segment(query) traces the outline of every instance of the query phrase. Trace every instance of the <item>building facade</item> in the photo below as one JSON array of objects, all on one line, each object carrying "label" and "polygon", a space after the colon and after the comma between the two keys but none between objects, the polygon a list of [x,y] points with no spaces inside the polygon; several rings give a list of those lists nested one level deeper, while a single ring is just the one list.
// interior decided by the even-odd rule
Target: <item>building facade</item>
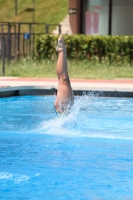
[{"label": "building facade", "polygon": [[133,35],[133,27],[132,23],[133,19],[133,0],[68,0],[68,8],[70,24],[72,31],[73,34],[98,35]]}]

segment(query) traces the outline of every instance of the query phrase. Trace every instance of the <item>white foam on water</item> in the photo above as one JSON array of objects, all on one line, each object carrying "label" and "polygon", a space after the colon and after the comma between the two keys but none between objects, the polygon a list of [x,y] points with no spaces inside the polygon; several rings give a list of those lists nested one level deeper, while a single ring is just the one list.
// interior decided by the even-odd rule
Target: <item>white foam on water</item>
[{"label": "white foam on water", "polygon": [[14,175],[7,172],[0,172],[0,180],[3,179],[11,179],[13,176]]},{"label": "white foam on water", "polygon": [[29,176],[20,174],[14,174],[7,172],[0,172],[0,181],[4,180],[7,181],[11,181],[15,183],[16,184],[18,184],[22,182],[28,181],[30,178]]}]

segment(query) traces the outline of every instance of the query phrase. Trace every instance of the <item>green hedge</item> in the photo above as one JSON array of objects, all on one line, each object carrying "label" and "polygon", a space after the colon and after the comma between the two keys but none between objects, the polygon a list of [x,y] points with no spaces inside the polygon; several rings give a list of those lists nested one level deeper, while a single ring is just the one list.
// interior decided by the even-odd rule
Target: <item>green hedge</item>
[{"label": "green hedge", "polygon": [[[73,59],[71,58],[78,59],[82,59],[97,60],[99,61],[106,60],[110,63],[114,61],[121,62],[126,62],[124,61],[131,63],[133,59],[133,36],[96,36],[76,35],[71,36],[69,35],[65,35],[64,38],[66,45],[68,59]],[[53,59],[57,57],[55,49],[57,42],[58,37],[56,36],[44,35],[37,39],[36,48],[38,57],[41,58],[46,58]]]}]

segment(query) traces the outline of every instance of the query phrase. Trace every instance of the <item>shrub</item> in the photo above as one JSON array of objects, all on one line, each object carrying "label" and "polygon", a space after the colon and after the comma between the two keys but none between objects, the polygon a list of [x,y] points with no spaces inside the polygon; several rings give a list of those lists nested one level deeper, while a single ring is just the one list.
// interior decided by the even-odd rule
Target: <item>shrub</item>
[{"label": "shrub", "polygon": [[[133,59],[133,36],[96,36],[76,35],[65,35],[64,38],[66,45],[68,59],[81,59],[79,60],[85,59],[94,60],[94,58],[100,62],[104,60],[108,60],[109,63],[115,62],[124,63],[122,62],[127,62],[132,63]],[[36,42],[36,48],[39,59],[42,58],[55,59],[57,55],[56,54],[55,48],[56,48],[58,36],[44,35],[40,37],[39,37]]]}]

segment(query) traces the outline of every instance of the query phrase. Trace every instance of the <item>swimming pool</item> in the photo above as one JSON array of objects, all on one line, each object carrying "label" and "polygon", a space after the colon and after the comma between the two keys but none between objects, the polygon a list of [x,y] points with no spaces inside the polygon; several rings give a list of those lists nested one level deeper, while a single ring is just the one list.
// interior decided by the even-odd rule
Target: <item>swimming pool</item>
[{"label": "swimming pool", "polygon": [[75,103],[71,114],[66,118],[60,118],[56,116],[53,107],[55,96],[28,96],[4,98],[0,98],[0,200],[13,200],[17,199],[34,200],[51,200],[55,199],[60,200],[66,200],[70,199],[75,200],[93,200],[133,199],[133,130],[133,98],[109,98],[95,97],[92,95],[84,95],[80,97],[75,97]]}]

